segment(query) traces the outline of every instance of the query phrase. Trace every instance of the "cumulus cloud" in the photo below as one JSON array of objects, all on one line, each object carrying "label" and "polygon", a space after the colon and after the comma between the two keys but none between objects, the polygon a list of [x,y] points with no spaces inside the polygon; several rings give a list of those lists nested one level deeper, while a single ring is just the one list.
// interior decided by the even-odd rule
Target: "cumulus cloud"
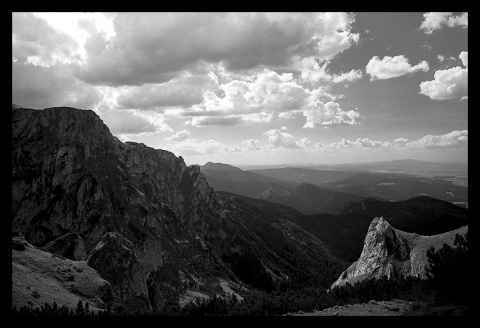
[{"label": "cumulus cloud", "polygon": [[308,138],[306,137],[305,137],[300,140],[296,142],[296,144],[299,148],[308,149],[314,149],[323,147],[325,146],[317,142],[316,144]]},{"label": "cumulus cloud", "polygon": [[451,27],[459,26],[463,28],[468,28],[468,13],[462,13],[461,15],[455,16],[450,12],[429,12],[424,14],[423,15],[423,20],[421,24],[419,29],[424,31],[427,34],[432,34],[434,30],[440,29],[444,25]]},{"label": "cumulus cloud", "polygon": [[191,133],[187,130],[181,130],[183,131],[178,131],[173,135],[164,139],[164,140],[171,141],[183,141],[188,139],[191,137]]},{"label": "cumulus cloud", "polygon": [[427,62],[423,61],[415,66],[411,66],[407,58],[401,55],[393,57],[385,56],[381,61],[378,56],[374,56],[369,62],[366,67],[366,73],[371,75],[370,81],[381,79],[388,79],[404,75],[413,73],[417,71],[429,71],[429,66]]},{"label": "cumulus cloud", "polygon": [[459,57],[461,60],[464,66],[468,68],[468,52],[462,51],[459,56]]},{"label": "cumulus cloud", "polygon": [[333,142],[325,145],[317,144],[312,147],[313,143],[304,142],[305,146],[310,146],[310,149],[317,148],[329,152],[335,152],[343,150],[352,151],[403,151],[418,150],[441,149],[468,149],[468,130],[459,131],[457,130],[443,135],[427,135],[417,140],[408,142],[408,139],[401,137],[394,139],[393,142],[385,141],[372,140],[368,138],[358,138],[355,140],[350,140],[343,138],[337,142]]},{"label": "cumulus cloud", "polygon": [[339,104],[334,102],[330,102],[324,103],[320,101],[315,101],[312,107],[305,110],[303,114],[306,118],[306,123],[303,128],[324,127],[342,125],[352,125],[361,124],[356,120],[364,117],[356,110],[343,111],[340,107]]},{"label": "cumulus cloud", "polygon": [[388,142],[384,141],[378,141],[372,140],[368,138],[358,138],[353,141],[343,138],[340,141],[331,143],[324,146],[325,150],[330,151],[335,151],[349,149],[362,150],[385,149],[391,146],[392,144]]},{"label": "cumulus cloud", "polygon": [[37,66],[50,67],[58,63],[69,63],[81,61],[77,53],[79,45],[74,39],[67,34],[55,29],[49,25],[47,21],[41,18],[36,17],[30,13],[22,13],[14,12],[12,15],[12,56],[18,59],[20,63],[28,63]]},{"label": "cumulus cloud", "polygon": [[415,149],[438,148],[468,148],[468,130],[456,130],[449,133],[442,135],[428,135],[418,140],[408,142],[405,146],[406,149]]},{"label": "cumulus cloud", "polygon": [[181,115],[191,117],[185,124],[197,126],[216,125],[234,125],[264,122],[270,122],[276,116],[282,119],[290,119],[301,113],[307,117],[307,127],[343,125],[350,125],[357,124],[356,119],[361,117],[358,111],[342,111],[336,103],[330,102],[326,104],[319,99],[326,98],[322,88],[310,89],[301,86],[291,73],[279,73],[265,69],[250,81],[235,80],[219,86],[223,93],[221,97],[210,91],[205,92],[203,102],[197,105],[193,105],[191,110],[184,111]]},{"label": "cumulus cloud", "polygon": [[458,66],[449,69],[441,70],[437,70],[434,75],[434,80],[430,81],[425,81],[420,84],[421,93],[435,100],[459,99],[467,99],[468,95],[468,52],[461,52],[460,57],[465,68]]},{"label": "cumulus cloud", "polygon": [[101,100],[101,95],[96,87],[93,87],[77,80],[68,74],[68,68],[58,64],[55,70],[42,66],[37,66],[29,64],[24,64],[19,61],[12,62],[12,101],[17,104],[26,107],[41,108],[63,106],[73,107],[83,109],[93,109]]},{"label": "cumulus cloud", "polygon": [[191,13],[116,13],[113,22],[116,34],[108,40],[108,47],[104,47],[101,52],[87,52],[87,65],[78,71],[78,76],[89,83],[113,86],[117,85],[142,85],[148,83],[163,83],[178,76],[183,70],[194,70],[199,63],[220,63],[229,71],[249,70],[259,67],[289,67],[299,58],[311,57],[330,58],[347,49],[359,40],[359,35],[351,32],[354,15],[342,13]]},{"label": "cumulus cloud", "polygon": [[343,73],[339,75],[333,75],[332,82],[337,83],[345,82],[346,81],[350,82],[361,79],[363,75],[363,73],[360,69],[354,70],[356,69],[352,69],[352,70],[346,73]]},{"label": "cumulus cloud", "polygon": [[290,134],[277,129],[273,129],[268,131],[267,130],[264,134],[264,135],[268,136],[268,140],[274,148],[298,148],[299,146],[295,143],[293,139],[293,135]]},{"label": "cumulus cloud", "polygon": [[326,60],[322,62],[315,58],[306,58],[301,61],[297,66],[297,67],[301,72],[300,78],[302,82],[307,84],[314,85],[319,82],[326,82],[341,83],[346,81],[351,82],[361,79],[363,76],[363,72],[359,69],[353,69],[349,72],[337,74],[333,74],[329,73],[327,67],[330,61]]},{"label": "cumulus cloud", "polygon": [[260,147],[258,146],[259,140],[257,139],[248,139],[250,140],[245,140],[241,143],[245,145],[246,145],[245,151],[251,151],[260,150]]}]

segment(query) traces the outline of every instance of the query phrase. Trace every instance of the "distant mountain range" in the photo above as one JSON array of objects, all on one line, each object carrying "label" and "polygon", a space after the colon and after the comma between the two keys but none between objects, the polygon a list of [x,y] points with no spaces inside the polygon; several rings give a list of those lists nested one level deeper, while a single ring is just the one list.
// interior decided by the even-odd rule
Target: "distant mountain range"
[{"label": "distant mountain range", "polygon": [[315,170],[346,171],[369,172],[401,173],[406,174],[411,174],[419,176],[426,176],[430,177],[437,176],[451,176],[468,175],[468,163],[433,162],[410,159],[402,159],[404,160],[381,161],[361,163],[320,164],[302,164],[294,165],[290,164],[280,165],[250,165],[238,166],[241,168],[248,171],[269,170],[274,169],[293,168],[291,167]]},{"label": "distant mountain range", "polygon": [[347,202],[353,202],[363,200],[363,197],[321,188],[311,184],[306,183],[297,186],[286,188],[280,186],[272,187],[260,194],[257,198],[289,206],[305,214],[315,214],[320,213],[337,214]]},{"label": "distant mountain range", "polygon": [[[216,191],[225,191],[236,194],[254,198],[258,198],[277,203],[289,206],[305,214],[326,213],[334,214],[343,207],[346,202],[353,201],[358,201],[366,198],[360,196],[352,195],[339,191],[331,190],[319,187],[309,183],[301,183],[277,179],[269,176],[242,170],[236,167],[226,164],[209,162],[200,168],[209,183]],[[315,171],[313,173],[323,173],[320,171]],[[341,174],[337,176],[350,176]]]},{"label": "distant mountain range", "polygon": [[[425,177],[408,174],[353,171],[321,170],[293,167],[245,171],[231,165],[209,162],[200,168],[210,184],[216,191],[225,191],[249,197],[258,198],[287,205],[292,207],[306,214],[323,213],[335,214],[339,207],[349,201],[357,201],[361,199],[372,198],[380,200],[401,201],[420,196],[427,196],[454,203],[466,207],[468,206],[468,180],[455,177]],[[427,166],[432,163],[409,160],[405,161],[379,162],[399,165],[403,163],[410,164],[414,163]]]}]

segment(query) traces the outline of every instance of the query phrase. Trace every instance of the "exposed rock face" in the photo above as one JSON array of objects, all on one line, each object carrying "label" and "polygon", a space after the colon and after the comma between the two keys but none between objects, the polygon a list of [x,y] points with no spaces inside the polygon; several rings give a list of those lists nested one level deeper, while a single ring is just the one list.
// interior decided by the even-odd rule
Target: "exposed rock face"
[{"label": "exposed rock face", "polygon": [[[243,283],[265,285],[276,279],[286,279],[289,267],[277,265],[271,258],[278,258],[279,250],[273,249],[286,242],[299,250],[295,260],[303,258],[314,261],[336,261],[326,255],[320,242],[300,229],[296,229],[294,235],[281,225],[273,225],[278,219],[265,219],[260,211],[247,204],[221,198],[209,186],[198,166],[187,166],[182,158],[164,150],[150,148],[142,144],[131,142],[123,143],[111,135],[108,129],[93,111],[62,107],[34,110],[12,106],[12,229],[24,234],[29,243],[73,259],[88,259],[87,263],[112,285],[113,292],[127,309],[161,309],[166,301],[177,301],[202,290],[203,294],[229,297],[233,288],[244,288]],[[298,235],[310,241],[309,248],[297,244]],[[267,239],[274,235],[280,239],[271,242]]]},{"label": "exposed rock face", "polygon": [[422,236],[415,234],[405,232],[395,229],[385,220],[381,217],[377,217],[371,223],[366,236],[363,250],[359,259],[340,275],[337,281],[332,284],[332,288],[343,285],[347,282],[351,284],[369,278],[379,278],[385,276],[389,278],[396,276],[413,276],[426,278],[426,269],[428,265],[428,260],[426,254],[427,250],[432,246],[437,249],[445,243],[452,245],[456,234],[465,234],[467,230],[467,226],[443,234],[431,236]]},{"label": "exposed rock face", "polygon": [[48,252],[57,254],[70,259],[78,261],[82,261],[86,260],[86,253],[84,247],[84,242],[81,236],[77,234],[72,233],[68,233],[61,236],[46,244],[42,249],[43,250]]},{"label": "exposed rock face", "polygon": [[134,251],[134,245],[120,234],[114,232],[110,232],[105,234],[88,258],[87,263],[114,286],[113,290],[115,295],[121,299],[128,300],[129,303],[135,303],[135,308],[147,309],[151,309],[148,300],[148,292],[146,288],[146,282],[143,274],[141,265]]},{"label": "exposed rock face", "polygon": [[[169,256],[176,248],[174,237],[179,234],[188,242],[187,248],[194,248],[206,270],[213,270],[211,256],[204,251],[205,245],[204,239],[208,234],[209,222],[221,221],[225,216],[221,204],[196,165],[188,168],[182,158],[178,158],[168,151],[152,149],[144,145],[131,142],[122,143],[111,135],[108,129],[93,111],[61,107],[36,110],[12,107],[12,207],[13,229],[22,232],[33,245],[42,246],[75,259],[92,256],[89,263],[96,264],[100,271],[108,277],[111,272],[94,259],[110,259],[115,253],[105,255],[104,246],[109,252],[117,245],[128,248],[128,264],[133,266],[132,271],[126,271],[127,280],[162,270]],[[146,287],[145,279],[139,279],[135,284],[143,284],[143,288],[136,286],[128,290],[118,286],[125,303],[129,298],[145,297]],[[66,246],[62,251],[58,238],[66,235],[77,236],[83,240],[83,245],[73,252]],[[108,232],[122,233],[114,238]],[[182,264],[189,266],[190,258]],[[127,265],[117,263],[111,258],[111,264]]]}]

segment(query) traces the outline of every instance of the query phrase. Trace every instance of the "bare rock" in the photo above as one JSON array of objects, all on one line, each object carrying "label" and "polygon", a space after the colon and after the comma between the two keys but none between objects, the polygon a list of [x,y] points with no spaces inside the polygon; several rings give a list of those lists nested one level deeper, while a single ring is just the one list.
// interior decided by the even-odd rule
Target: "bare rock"
[{"label": "bare rock", "polygon": [[112,284],[114,294],[126,304],[135,303],[135,308],[146,310],[151,309],[148,299],[146,287],[146,281],[138,258],[135,253],[134,248],[132,243],[120,234],[113,232],[109,232],[104,235],[87,260],[87,264],[96,270],[101,276]]},{"label": "bare rock", "polygon": [[86,260],[86,253],[84,247],[84,242],[82,238],[78,234],[72,233],[68,233],[61,236],[46,244],[42,249],[48,252],[57,254],[69,259],[77,261],[82,261]]},{"label": "bare rock", "polygon": [[395,276],[413,276],[426,278],[426,269],[428,265],[428,261],[426,253],[430,247],[439,248],[445,243],[452,245],[456,234],[466,234],[467,226],[443,234],[431,236],[421,236],[414,233],[408,233],[394,228],[385,220],[381,216],[372,220],[365,239],[363,250],[359,259],[355,262],[341,274],[337,281],[332,284],[331,288],[343,285],[347,282],[351,284],[365,279],[385,277],[391,278]]}]

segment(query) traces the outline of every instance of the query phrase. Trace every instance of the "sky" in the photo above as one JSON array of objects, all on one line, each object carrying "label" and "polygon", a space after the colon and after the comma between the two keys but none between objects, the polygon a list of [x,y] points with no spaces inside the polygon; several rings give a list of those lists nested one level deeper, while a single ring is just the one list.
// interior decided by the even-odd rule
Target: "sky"
[{"label": "sky", "polygon": [[284,12],[212,13],[168,13],[12,12],[12,103],[24,107],[40,109],[63,106],[94,110],[120,141],[140,142],[157,149],[164,149],[184,158],[187,165],[219,162],[235,165],[330,164],[408,159],[468,163],[468,13],[460,12],[288,13]]}]

